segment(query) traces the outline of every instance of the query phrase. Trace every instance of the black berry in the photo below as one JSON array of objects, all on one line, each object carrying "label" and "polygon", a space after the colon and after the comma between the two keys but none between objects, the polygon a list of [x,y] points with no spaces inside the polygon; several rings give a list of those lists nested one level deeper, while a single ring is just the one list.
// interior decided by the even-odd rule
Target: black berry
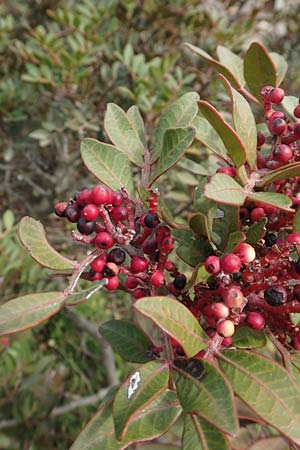
[{"label": "black berry", "polygon": [[176,276],[173,281],[173,284],[176,289],[181,290],[185,287],[187,280],[187,278],[183,275],[178,275],[180,276]]},{"label": "black berry", "polygon": [[272,285],[274,286],[270,286],[265,290],[264,295],[264,297],[267,302],[270,306],[280,306],[285,303],[287,299],[287,295],[286,291],[284,287],[280,285]]},{"label": "black berry", "polygon": [[79,218],[79,212],[77,208],[72,204],[68,204],[67,208],[66,206],[65,214],[68,220],[73,223],[77,222]]},{"label": "black berry", "polygon": [[143,220],[144,224],[147,228],[153,229],[154,228],[158,225],[159,221],[157,214],[151,213],[149,213],[145,215]]},{"label": "black berry", "polygon": [[93,233],[95,229],[96,222],[94,221],[87,221],[82,217],[78,220],[77,224],[77,228],[80,233],[84,235],[89,235]]},{"label": "black berry", "polygon": [[265,246],[267,247],[271,247],[276,244],[277,238],[277,236],[273,233],[268,233],[264,238],[265,242]]},{"label": "black berry", "polygon": [[118,265],[121,265],[125,260],[126,256],[125,252],[122,249],[116,248],[109,253],[108,257],[108,261],[113,262]]}]

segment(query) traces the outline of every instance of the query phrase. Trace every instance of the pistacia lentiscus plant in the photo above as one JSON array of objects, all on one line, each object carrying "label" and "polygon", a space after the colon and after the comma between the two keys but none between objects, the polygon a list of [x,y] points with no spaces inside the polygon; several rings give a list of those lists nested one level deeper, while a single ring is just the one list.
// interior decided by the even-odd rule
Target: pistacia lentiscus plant
[{"label": "pistacia lentiscus plant", "polygon": [[[72,199],[55,205],[55,214],[73,224],[72,239],[86,245],[86,257],[79,262],[58,254],[47,240],[41,222],[25,216],[19,226],[20,239],[33,258],[43,266],[67,275],[68,282],[63,292],[34,293],[9,301],[0,308],[0,333],[5,335],[29,328],[41,323],[65,307],[86,301],[100,289],[123,291],[132,297],[132,321],[114,320],[101,324],[100,332],[124,359],[137,365],[129,377],[107,397],[98,411],[75,440],[71,450],[95,449],[120,450],[135,444],[158,438],[171,428],[180,424],[182,431],[181,449],[236,449],[241,441],[240,428],[259,423],[260,430],[255,437],[257,448],[300,448],[300,331],[299,324],[300,302],[300,120],[300,109],[297,97],[287,96],[280,86],[286,71],[286,63],[281,56],[268,52],[261,44],[253,42],[242,59],[224,47],[218,47],[218,60],[190,44],[185,45],[216,68],[231,105],[231,114],[222,115],[217,109],[194,92],[186,93],[166,109],[159,119],[153,138],[148,142],[139,110],[134,105],[126,112],[113,103],[108,105],[103,127],[112,144],[86,138],[81,145],[82,160],[87,168],[101,183],[73,194]],[[174,217],[157,189],[158,181],[183,158],[187,169],[199,174],[199,182],[193,197],[194,211],[187,222]],[[187,151],[195,141],[200,142],[209,156],[205,164],[186,158]],[[80,277],[90,281],[90,288],[81,292],[77,286]],[[194,269],[184,273],[174,254]]]}]

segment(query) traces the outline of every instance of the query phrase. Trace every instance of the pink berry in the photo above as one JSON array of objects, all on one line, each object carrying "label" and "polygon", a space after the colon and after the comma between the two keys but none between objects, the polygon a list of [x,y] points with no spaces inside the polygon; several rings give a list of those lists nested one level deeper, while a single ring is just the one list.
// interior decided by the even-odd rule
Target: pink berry
[{"label": "pink berry", "polygon": [[95,271],[96,272],[102,272],[105,266],[106,262],[106,254],[103,254],[99,256],[91,263],[91,269]]},{"label": "pink berry", "polygon": [[55,214],[59,217],[65,217],[66,213],[66,210],[68,206],[68,203],[66,202],[61,202],[55,205]]},{"label": "pink berry", "polygon": [[281,118],[277,118],[272,121],[269,121],[268,123],[268,127],[271,133],[277,136],[284,134],[287,130],[287,124],[285,120]]},{"label": "pink berry", "polygon": [[210,305],[211,307],[211,314],[218,319],[224,319],[228,317],[230,313],[230,311],[228,307],[222,302],[215,302]]},{"label": "pink berry", "polygon": [[265,141],[265,136],[262,132],[258,132],[257,135],[257,147],[260,147],[264,145]]},{"label": "pink berry", "polygon": [[106,278],[107,280],[107,284],[105,286],[106,289],[112,291],[117,289],[119,285],[119,280],[118,276],[115,276],[110,278]]},{"label": "pink berry", "polygon": [[239,308],[243,305],[244,301],[244,296],[241,290],[237,287],[231,287],[226,290],[223,291],[222,296],[225,305],[229,308]]},{"label": "pink berry", "polygon": [[234,323],[230,320],[221,320],[217,325],[217,333],[220,335],[224,337],[230,337],[234,335],[235,329]]},{"label": "pink berry", "polygon": [[126,279],[125,283],[125,287],[128,289],[134,289],[139,285],[139,281],[136,277],[130,276],[129,275]]},{"label": "pink berry", "polygon": [[105,266],[103,270],[103,273],[105,277],[113,277],[118,275],[119,273],[119,268],[116,264],[112,262],[108,262]]},{"label": "pink berry", "polygon": [[92,203],[92,191],[88,189],[84,189],[77,195],[76,200],[77,204],[80,206],[84,206],[89,204]]},{"label": "pink berry", "polygon": [[246,320],[247,324],[253,329],[259,330],[263,328],[265,325],[265,320],[261,313],[253,312],[249,312]]},{"label": "pink berry", "polygon": [[113,208],[110,214],[114,222],[122,222],[127,219],[127,209],[121,206],[118,206]]},{"label": "pink berry", "polygon": [[212,255],[212,256],[207,257],[205,261],[205,267],[206,271],[210,274],[216,275],[220,273],[221,269],[221,265],[220,258],[217,256]]},{"label": "pink berry", "polygon": [[287,236],[287,240],[290,244],[299,245],[300,245],[300,233],[292,233]]},{"label": "pink berry", "polygon": [[277,146],[274,151],[274,159],[283,163],[286,163],[291,160],[293,156],[293,152],[291,148],[288,146],[284,144],[281,144]]},{"label": "pink berry", "polygon": [[263,101],[268,102],[270,102],[270,94],[274,88],[273,86],[265,86],[261,89],[260,94],[261,98],[262,96]]},{"label": "pink berry", "polygon": [[241,267],[242,263],[240,258],[236,255],[232,253],[230,253],[226,255],[221,259],[221,267],[225,274],[232,274],[239,271]]},{"label": "pink berry", "polygon": [[295,107],[294,111],[294,115],[296,118],[300,118],[300,104],[299,104]]},{"label": "pink berry", "polygon": [[272,103],[277,104],[281,103],[285,96],[285,93],[283,89],[276,87],[270,92],[269,99]]},{"label": "pink berry", "polygon": [[241,260],[242,264],[247,263],[254,261],[254,260],[256,256],[255,249],[249,244],[242,242],[244,243],[239,244],[237,248],[234,250],[234,254],[236,254]]},{"label": "pink berry", "polygon": [[300,123],[297,123],[295,126],[293,131],[294,131],[295,136],[299,139],[300,137]]},{"label": "pink berry", "polygon": [[151,277],[151,283],[152,283],[154,287],[158,288],[162,286],[164,284],[165,278],[163,272],[159,271],[157,271],[153,273]]},{"label": "pink berry", "polygon": [[163,253],[167,255],[168,254],[173,250],[175,244],[174,242],[174,238],[171,236],[165,236],[160,243],[159,250]]},{"label": "pink berry", "polygon": [[114,192],[113,191],[112,198],[112,202],[111,202],[113,206],[120,206],[122,204],[123,198],[122,193],[118,191]]},{"label": "pink berry", "polygon": [[266,212],[265,212],[264,208],[260,207],[256,207],[251,211],[250,216],[253,222],[257,222],[258,221],[264,217],[266,216]]},{"label": "pink berry", "polygon": [[111,234],[110,234],[106,232],[99,232],[94,239],[94,244],[98,247],[102,249],[107,249],[112,247],[114,242],[112,237]]},{"label": "pink berry", "polygon": [[92,191],[92,198],[94,203],[100,205],[110,203],[108,202],[109,198],[109,191],[107,187],[103,185],[97,185],[99,186],[95,186]]},{"label": "pink berry", "polygon": [[142,256],[133,256],[131,260],[131,269],[135,272],[142,272],[146,270],[148,266],[149,262],[148,262],[147,258],[146,258]]},{"label": "pink berry", "polygon": [[230,336],[228,337],[224,337],[221,343],[222,346],[225,347],[229,347],[231,346],[233,342],[233,338]]},{"label": "pink berry", "polygon": [[269,118],[268,116],[268,121],[271,122],[276,119],[279,118],[284,119],[284,117],[285,117],[283,112],[279,111],[277,111],[273,112],[270,116]]},{"label": "pink berry", "polygon": [[88,205],[84,207],[81,214],[82,214],[82,217],[84,217],[86,221],[93,221],[97,219],[99,215],[99,211],[97,206],[93,204],[88,204]]}]

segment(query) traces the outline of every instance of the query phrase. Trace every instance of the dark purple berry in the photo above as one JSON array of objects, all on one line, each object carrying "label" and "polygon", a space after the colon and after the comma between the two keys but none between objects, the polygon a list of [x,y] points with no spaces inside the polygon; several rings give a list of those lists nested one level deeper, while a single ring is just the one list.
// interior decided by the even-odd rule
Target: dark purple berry
[{"label": "dark purple berry", "polygon": [[176,289],[181,290],[185,287],[187,280],[186,276],[182,274],[183,275],[176,276],[173,281],[173,284]]},{"label": "dark purple berry", "polygon": [[126,256],[125,252],[122,249],[116,248],[110,252],[108,256],[108,260],[109,262],[113,262],[118,265],[121,265],[125,260]]},{"label": "dark purple berry", "polygon": [[68,205],[65,211],[65,214],[68,220],[73,223],[77,222],[79,218],[80,214],[77,208],[74,204],[68,204]]},{"label": "dark purple berry", "polygon": [[159,223],[159,220],[157,214],[151,213],[149,213],[145,215],[143,219],[144,225],[148,228],[152,229],[156,227]]},{"label": "dark purple berry", "polygon": [[268,233],[264,238],[265,242],[265,246],[267,247],[271,247],[276,244],[277,238],[277,236],[273,233]]},{"label": "dark purple berry", "polygon": [[280,306],[286,302],[287,298],[287,293],[285,288],[281,285],[272,285],[274,286],[269,286],[265,291],[264,293],[264,297],[267,302],[270,306]]},{"label": "dark purple berry", "polygon": [[80,233],[84,235],[89,235],[93,233],[95,229],[96,222],[94,221],[87,221],[82,217],[78,220],[77,224],[77,228]]}]

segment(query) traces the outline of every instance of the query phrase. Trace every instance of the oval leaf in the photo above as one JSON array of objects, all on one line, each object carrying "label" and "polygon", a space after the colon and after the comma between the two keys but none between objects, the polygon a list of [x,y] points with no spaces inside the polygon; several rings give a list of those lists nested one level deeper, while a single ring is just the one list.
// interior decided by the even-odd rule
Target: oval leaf
[{"label": "oval leaf", "polygon": [[224,434],[204,419],[193,414],[186,414],[184,421],[184,427],[182,441],[182,450],[230,450],[228,442]]},{"label": "oval leaf", "polygon": [[254,192],[250,194],[249,193],[248,199],[253,201],[256,202],[262,202],[271,205],[288,212],[294,213],[295,211],[289,207],[292,205],[292,200],[288,197],[286,195],[272,192]]},{"label": "oval leaf", "polygon": [[125,382],[121,385],[115,397],[113,407],[113,412],[116,435],[118,439],[122,439],[127,429],[131,419],[134,414],[143,409],[163,392],[167,389],[169,380],[169,368],[167,364],[162,364],[158,361],[151,361],[137,368],[135,372],[129,376]]},{"label": "oval leaf", "polygon": [[297,176],[300,176],[300,162],[297,161],[281,167],[275,170],[273,170],[256,183],[257,188],[258,187],[264,187],[274,182],[284,179],[289,178],[293,178]]},{"label": "oval leaf", "polygon": [[134,307],[137,311],[149,318],[167,333],[177,340],[184,350],[187,356],[191,357],[197,354],[198,352],[206,347],[206,343],[205,342],[207,338],[202,328],[192,313],[180,302],[170,297],[145,297],[135,302]]},{"label": "oval leaf", "polygon": [[210,238],[210,232],[209,230],[207,216],[202,213],[198,213],[193,215],[190,219],[189,223],[190,227],[198,236],[202,236],[206,238]]},{"label": "oval leaf", "polygon": [[0,306],[0,336],[3,335],[15,333],[35,326],[45,321],[59,311],[63,307],[65,299],[61,292],[57,291],[51,292],[30,294],[13,299]]},{"label": "oval leaf", "polygon": [[136,132],[144,148],[145,150],[147,146],[146,140],[145,131],[143,119],[139,110],[137,106],[134,105],[129,108],[127,112],[127,116],[133,128]]},{"label": "oval leaf", "polygon": [[299,98],[294,96],[285,96],[281,104],[287,113],[294,119],[294,111],[295,107],[299,104]]},{"label": "oval leaf", "polygon": [[151,179],[151,184],[153,184],[159,177],[173,166],[182,158],[189,147],[193,141],[195,134],[195,129],[190,127],[188,128],[174,128],[166,130],[163,139],[163,144],[161,152],[159,158],[156,163]]},{"label": "oval leaf", "polygon": [[271,58],[276,68],[277,82],[276,86],[279,86],[283,80],[286,74],[288,67],[288,65],[286,61],[283,56],[279,54],[274,52],[270,52],[269,55]]},{"label": "oval leaf", "polygon": [[228,381],[216,366],[203,360],[194,359],[187,361],[175,361],[173,373],[178,398],[184,411],[195,413],[211,423],[224,432],[234,435],[238,429],[238,422],[235,408],[233,392]]},{"label": "oval leaf", "polygon": [[257,243],[260,239],[262,239],[264,235],[266,230],[265,226],[268,220],[266,217],[265,217],[256,222],[249,226],[249,227],[246,232],[246,242],[252,245]]},{"label": "oval leaf", "polygon": [[226,148],[223,143],[223,142],[218,134],[208,120],[198,115],[193,119],[192,126],[195,128],[196,132],[195,138],[219,157],[223,160],[229,164],[231,162],[227,155]]},{"label": "oval leaf", "polygon": [[84,163],[91,173],[102,182],[114,190],[117,190],[124,186],[130,194],[134,195],[135,190],[134,187],[132,169],[130,161],[118,148],[111,145],[100,142],[94,139],[86,138],[81,144],[81,155]]},{"label": "oval leaf", "polygon": [[204,192],[205,197],[219,203],[238,206],[243,204],[247,196],[243,189],[243,187],[237,183],[234,179],[229,176],[225,174],[220,173],[213,176],[205,187]]},{"label": "oval leaf", "polygon": [[252,351],[241,350],[231,351],[229,350],[219,355],[219,362],[222,370],[230,381],[236,394],[258,414],[266,422],[277,429],[291,440],[299,444],[300,442],[300,392],[299,387],[295,382],[293,377],[281,366],[273,360],[264,357]]},{"label": "oval leaf", "polygon": [[100,327],[99,331],[103,336],[112,346],[117,353],[118,353],[127,361],[138,363],[148,362],[151,358],[150,353],[152,348],[148,339],[141,329],[137,327],[132,323],[122,320],[110,320],[110,321],[103,323]]},{"label": "oval leaf", "polygon": [[246,151],[244,146],[240,138],[234,129],[226,122],[218,111],[211,105],[205,101],[199,101],[198,103],[200,111],[203,115],[209,122],[216,131],[222,140],[227,150],[227,152],[234,164],[238,167],[242,166],[246,160]]},{"label": "oval leaf", "polygon": [[233,345],[239,348],[258,348],[266,346],[266,337],[262,330],[255,330],[248,327],[241,327],[237,328],[233,338]]},{"label": "oval leaf", "polygon": [[131,122],[125,112],[117,105],[113,103],[109,103],[104,118],[104,128],[112,143],[130,159],[135,164],[142,167],[143,163],[143,156],[145,149],[139,137],[139,135],[135,127]]},{"label": "oval leaf", "polygon": [[243,68],[243,59],[234,53],[229,49],[228,48],[218,44],[217,49],[217,54],[220,61],[235,77],[238,80],[241,87],[245,86],[246,82],[244,77]]},{"label": "oval leaf", "polygon": [[166,111],[160,116],[154,135],[154,144],[153,148],[151,161],[154,161],[160,156],[163,146],[164,135],[167,129],[172,128],[176,128],[185,127],[189,126],[196,115],[198,111],[198,107],[197,102],[199,99],[199,95],[195,92],[190,92],[185,94],[178,99],[168,107]]},{"label": "oval leaf", "polygon": [[33,218],[26,216],[21,219],[18,230],[20,239],[22,243],[30,253],[31,257],[43,266],[55,270],[65,270],[74,269],[76,262],[62,256],[50,245],[46,238],[45,229],[41,223]]},{"label": "oval leaf", "polygon": [[244,58],[244,76],[248,86],[251,92],[257,99],[261,101],[260,91],[263,87],[268,85],[273,86],[277,85],[276,67],[272,59],[265,48],[261,43],[257,42],[253,42],[248,49]]}]

